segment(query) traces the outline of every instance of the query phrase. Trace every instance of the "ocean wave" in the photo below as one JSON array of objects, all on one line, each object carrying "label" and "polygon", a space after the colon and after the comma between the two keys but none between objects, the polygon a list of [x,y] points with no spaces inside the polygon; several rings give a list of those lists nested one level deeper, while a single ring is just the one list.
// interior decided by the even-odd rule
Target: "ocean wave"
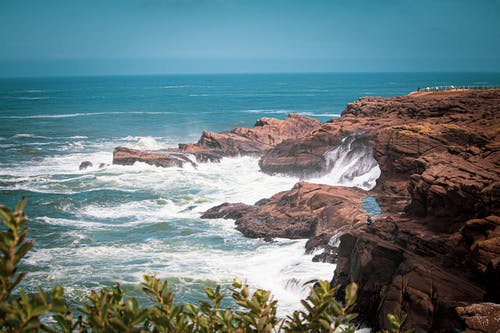
[{"label": "ocean wave", "polygon": [[19,100],[42,100],[55,98],[56,97],[46,96],[35,96],[37,97],[31,96],[23,96],[19,97],[12,97]]},{"label": "ocean wave", "polygon": [[128,112],[95,112],[81,113],[59,114],[46,114],[36,115],[14,116],[0,116],[0,118],[5,119],[34,119],[55,118],[61,118],[80,117],[93,116],[104,115],[127,114],[144,114],[148,115],[165,114],[169,114],[169,112],[161,112],[139,111],[132,111]]},{"label": "ocean wave", "polygon": [[253,113],[262,113],[279,114],[298,113],[298,111],[291,110],[285,109],[251,109],[247,110],[244,110],[244,112]]},{"label": "ocean wave", "polygon": [[[276,243],[267,243],[261,240],[245,238],[234,229],[232,232],[220,234],[220,238],[239,240],[241,248],[237,251],[225,251],[212,246],[201,246],[195,243],[184,246],[172,243],[169,239],[149,238],[140,242],[124,244],[120,242],[107,244],[87,244],[89,245],[34,250],[24,261],[29,265],[50,265],[50,277],[45,278],[57,283],[72,276],[70,287],[78,285],[97,274],[100,281],[112,281],[124,284],[137,284],[141,282],[143,274],[155,273],[159,278],[176,279],[176,284],[193,286],[194,281],[211,281],[228,285],[235,276],[248,281],[252,288],[261,288],[273,291],[273,296],[279,300],[279,311],[281,316],[300,307],[300,299],[306,295],[309,289],[303,286],[305,282],[315,279],[331,279],[335,266],[330,264],[313,263],[310,255],[304,255],[305,240],[293,240],[277,239]],[[290,280],[296,281],[294,285],[290,285]],[[80,274],[71,274],[79,270]],[[202,283],[198,288],[204,288]],[[221,231],[214,227],[214,231]]]},{"label": "ocean wave", "polygon": [[285,114],[294,113],[307,116],[326,117],[340,117],[340,114],[334,113],[318,113],[307,111],[301,111],[285,109],[248,109],[250,110],[245,110],[242,112],[253,113],[278,114]]},{"label": "ocean wave", "polygon": [[27,133],[20,133],[15,135],[11,137],[14,138],[34,138],[43,139],[47,139],[50,137],[36,135]]},{"label": "ocean wave", "polygon": [[108,228],[113,225],[103,223],[90,221],[86,221],[79,219],[78,220],[59,218],[54,218],[46,216],[38,217],[37,216],[36,220],[47,224],[59,226],[64,226],[68,227],[88,230],[89,229],[94,229],[94,230],[98,229],[100,230]]},{"label": "ocean wave", "polygon": [[165,89],[173,89],[188,88],[193,86],[190,85],[169,85],[165,86],[161,86],[158,88]]}]

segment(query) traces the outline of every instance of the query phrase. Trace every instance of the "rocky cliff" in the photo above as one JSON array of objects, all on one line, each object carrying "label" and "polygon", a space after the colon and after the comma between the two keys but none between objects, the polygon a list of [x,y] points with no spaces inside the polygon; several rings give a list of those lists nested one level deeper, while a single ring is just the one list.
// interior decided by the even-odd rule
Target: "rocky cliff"
[{"label": "rocky cliff", "polygon": [[[217,133],[205,131],[198,142],[160,151],[139,151],[118,147],[114,153],[114,163],[128,165],[138,161],[165,167],[219,160],[223,157],[248,154],[261,156],[259,164],[263,172],[296,175],[306,179],[331,173],[335,158],[332,153],[341,151],[347,161],[364,161],[369,169],[376,159],[381,172],[376,187],[368,192],[359,189],[299,182],[292,189],[261,200],[253,205],[228,203],[212,208],[202,218],[227,218],[235,220],[236,228],[249,237],[260,237],[270,240],[274,237],[307,238],[307,250],[323,247],[326,251],[315,259],[337,263],[333,284],[339,284],[344,288],[351,280],[359,283],[358,309],[362,319],[374,328],[387,327],[386,313],[408,314],[406,326],[416,328],[417,332],[453,332],[467,329],[471,332],[495,332],[500,329],[500,226],[500,90],[417,93],[393,98],[367,97],[347,105],[341,117],[321,124],[316,120],[298,115],[291,115],[283,120],[265,118],[258,120],[253,128]],[[366,196],[374,196],[382,208],[382,214],[367,225],[366,212],[359,207]],[[349,179],[355,177],[357,166],[346,163],[342,177]],[[368,158],[349,159],[349,155],[364,156]]]},{"label": "rocky cliff", "polygon": [[[268,173],[287,173],[304,177],[328,172],[327,152],[341,143],[343,138],[354,135],[369,142],[382,173],[375,188],[369,194],[362,191],[347,191],[341,188],[299,183],[291,191],[280,193],[253,206],[221,206],[209,211],[206,216],[235,218],[239,230],[250,237],[306,237],[310,247],[327,243],[331,236],[340,232],[340,246],[327,258],[338,261],[333,284],[344,286],[351,281],[359,282],[359,310],[364,320],[374,327],[387,327],[385,313],[408,314],[407,326],[416,328],[418,332],[448,332],[467,329],[471,332],[494,332],[500,328],[499,294],[500,268],[500,152],[500,90],[481,91],[456,91],[414,94],[392,98],[365,97],[347,106],[341,118],[332,120],[298,138],[284,141],[265,151],[259,163],[262,170]],[[382,207],[383,215],[370,225],[356,223],[365,219],[359,209],[359,199],[368,195],[374,195]]]}]

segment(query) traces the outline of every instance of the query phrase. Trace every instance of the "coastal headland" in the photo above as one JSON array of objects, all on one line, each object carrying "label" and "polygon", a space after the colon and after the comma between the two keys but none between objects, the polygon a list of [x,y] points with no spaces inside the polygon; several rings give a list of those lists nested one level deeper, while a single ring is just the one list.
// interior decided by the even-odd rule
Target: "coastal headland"
[{"label": "coastal headland", "polygon": [[[351,280],[359,283],[358,310],[363,321],[375,328],[387,326],[386,313],[408,314],[406,326],[416,328],[417,332],[444,332],[467,329],[471,332],[496,332],[500,326],[500,154],[500,90],[464,90],[434,93],[417,93],[393,98],[365,97],[347,105],[340,118],[332,119],[323,124],[311,118],[293,114],[282,120],[262,117],[252,129],[241,128],[219,133],[204,131],[199,141],[193,144],[180,144],[178,148],[146,151],[117,147],[114,152],[113,164],[131,165],[137,161],[164,167],[195,166],[199,163],[220,161],[224,157],[247,155],[260,156],[259,165],[263,173],[299,176],[302,180],[289,191],[281,192],[250,205],[238,203],[226,203],[208,210],[202,217],[235,219],[238,230],[248,237],[261,237],[270,240],[274,237],[307,238],[306,251],[323,248],[324,252],[316,258],[337,264],[332,284],[346,286]],[[361,158],[344,173],[344,177],[356,177],[359,168],[371,167],[373,156],[381,171],[375,187],[370,190],[317,184],[306,181],[333,171],[332,154],[347,142],[349,147],[344,154],[357,154]],[[381,214],[367,221],[366,212],[360,208],[365,197],[375,197],[381,208]]]}]

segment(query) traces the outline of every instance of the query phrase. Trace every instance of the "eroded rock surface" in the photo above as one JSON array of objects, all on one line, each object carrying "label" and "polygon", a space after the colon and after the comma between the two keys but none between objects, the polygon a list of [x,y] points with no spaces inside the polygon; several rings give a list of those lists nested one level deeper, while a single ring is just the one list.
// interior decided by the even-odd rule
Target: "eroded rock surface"
[{"label": "eroded rock surface", "polygon": [[[257,204],[236,219],[238,229],[250,237],[309,237],[308,247],[324,246],[340,230],[340,246],[327,254],[338,262],[333,283],[345,286],[353,280],[360,284],[358,299],[360,314],[373,328],[388,327],[386,313],[408,314],[406,326],[416,328],[417,332],[445,332],[464,329],[493,332],[500,329],[493,324],[498,313],[471,304],[499,303],[500,259],[499,199],[500,163],[500,90],[458,91],[416,94],[392,98],[367,97],[348,105],[341,118],[332,120],[301,137],[284,141],[265,153],[258,164],[264,172],[304,176],[323,173],[329,169],[325,154],[341,143],[343,138],[354,135],[369,142],[382,173],[375,189],[367,193],[345,193],[337,187],[298,184],[290,191],[280,193]],[[384,213],[370,225],[365,225],[365,212],[355,210],[357,200],[366,195],[376,196]],[[317,198],[323,198],[320,210],[314,209]],[[326,214],[328,223],[320,224]],[[489,325],[481,326],[486,318]]]},{"label": "eroded rock surface", "polygon": [[198,163],[207,162],[218,162],[224,157],[243,155],[261,155],[276,145],[286,140],[299,137],[321,126],[319,120],[296,114],[289,114],[287,118],[280,120],[272,118],[262,118],[257,121],[253,128],[239,128],[219,133],[204,131],[199,141],[192,144],[179,144],[179,149],[145,150],[139,150],[122,147],[115,148],[114,153],[113,164],[130,165],[137,161],[161,167],[181,167],[186,164],[194,164],[193,159]]},{"label": "eroded rock surface", "polygon": [[124,165],[132,165],[136,162],[141,162],[160,167],[182,167],[186,164],[196,166],[196,164],[183,154],[171,152],[165,150],[149,151],[145,151],[127,148],[125,147],[118,147],[114,149],[113,156],[113,164]]},{"label": "eroded rock surface", "polygon": [[[500,91],[484,91],[415,96],[392,99],[371,99],[366,103],[347,107],[357,117],[375,114],[382,117],[388,109],[398,117],[412,120],[404,124],[392,123],[369,132],[382,173],[377,188],[373,191],[390,217],[358,230],[350,230],[341,237],[334,283],[345,285],[352,280],[360,283],[359,306],[367,310],[367,321],[386,328],[385,313],[408,313],[407,327],[416,327],[418,332],[447,332],[455,328],[459,329],[472,328],[454,309],[468,304],[489,301],[496,303],[500,302],[498,289],[500,253],[499,206],[500,157],[497,152],[500,144],[498,115],[500,111]],[[406,215],[395,214],[404,204],[393,205],[387,203],[392,196],[406,205]],[[479,315],[466,318],[468,322],[482,319]],[[396,110],[391,106],[401,104]]]},{"label": "eroded rock surface", "polygon": [[190,153],[197,154],[201,152],[210,152],[216,155],[225,156],[248,155],[259,155],[272,148],[283,141],[300,137],[321,126],[320,121],[302,115],[294,114],[290,114],[287,118],[280,120],[273,118],[262,118],[257,121],[253,128],[237,128],[231,131],[227,131],[219,133],[204,131],[199,141],[194,144],[180,145],[180,150]]},{"label": "eroded rock surface", "polygon": [[[299,182],[289,191],[281,192],[267,199],[260,200],[253,206],[241,204],[230,204],[226,203],[211,209],[203,214],[201,218],[234,218],[238,230],[248,237],[255,238],[304,238],[321,237],[321,235],[332,235],[344,226],[349,226],[365,220],[365,212],[361,208],[361,199],[364,195],[364,191],[354,188],[336,187]],[[318,247],[325,242],[310,246]],[[324,239],[328,242],[328,238]]]}]

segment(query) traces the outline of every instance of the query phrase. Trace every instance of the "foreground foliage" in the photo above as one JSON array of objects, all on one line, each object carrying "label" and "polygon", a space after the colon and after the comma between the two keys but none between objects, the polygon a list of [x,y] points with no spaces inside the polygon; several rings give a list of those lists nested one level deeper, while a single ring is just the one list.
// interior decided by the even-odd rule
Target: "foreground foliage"
[{"label": "foreground foliage", "polygon": [[[25,202],[23,198],[13,212],[0,204],[0,216],[7,231],[0,231],[0,251],[2,255],[0,261],[0,332],[41,332],[119,333],[222,332],[234,333],[245,332],[355,332],[353,321],[357,316],[353,311],[356,302],[357,286],[354,282],[346,287],[344,302],[337,301],[334,296],[337,288],[332,288],[328,282],[320,281],[311,290],[310,294],[302,303],[304,310],[296,311],[285,319],[277,318],[277,301],[273,299],[269,291],[259,289],[251,293],[247,284],[235,279],[230,290],[232,298],[239,307],[236,309],[220,307],[224,297],[219,286],[214,289],[206,288],[207,301],[201,301],[197,304],[174,304],[174,296],[168,289],[167,281],[162,281],[154,276],[144,276],[143,291],[150,300],[152,305],[141,304],[134,298],[126,298],[121,287],[116,285],[110,289],[104,288],[98,292],[92,292],[87,301],[79,310],[84,314],[76,318],[64,299],[64,288],[58,285],[50,292],[46,292],[40,288],[37,293],[30,295],[16,288],[25,276],[27,272],[18,272],[19,262],[33,246],[33,242],[25,240],[28,229],[24,226],[27,220],[23,212]],[[392,315],[388,315],[392,330],[383,332],[402,333],[401,327],[405,319]]]}]

